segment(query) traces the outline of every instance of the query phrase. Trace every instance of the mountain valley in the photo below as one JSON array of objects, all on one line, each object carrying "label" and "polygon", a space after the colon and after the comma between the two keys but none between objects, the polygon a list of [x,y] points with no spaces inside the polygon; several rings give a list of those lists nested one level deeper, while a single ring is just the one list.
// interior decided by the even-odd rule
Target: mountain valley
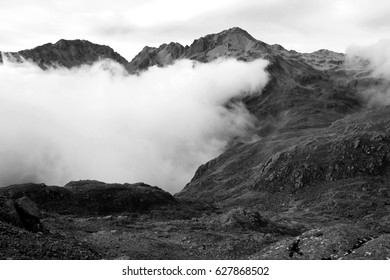
[{"label": "mountain valley", "polygon": [[31,61],[44,70],[58,67],[73,68],[107,58],[121,64],[129,75],[139,75],[151,67],[164,67],[184,58],[204,63],[227,57],[249,62],[261,58],[267,60],[268,83],[262,91],[249,95],[243,94],[229,101],[225,107],[242,104],[254,119],[250,140],[247,136],[234,138],[218,157],[200,166],[191,181],[179,192],[173,195],[159,188],[144,183],[124,184],[108,184],[92,180],[72,181],[62,187],[33,183],[0,187],[0,259],[390,259],[390,106],[371,104],[366,92],[386,92],[390,85],[390,80],[374,76],[369,61],[326,50],[304,53],[288,50],[279,45],[270,45],[256,39],[242,29],[236,27],[197,39],[188,47],[174,42],[156,47],[146,47],[129,62],[108,46],[97,45],[84,40],[61,40],[54,44],[46,44],[33,49],[10,53],[1,52],[0,63]]}]

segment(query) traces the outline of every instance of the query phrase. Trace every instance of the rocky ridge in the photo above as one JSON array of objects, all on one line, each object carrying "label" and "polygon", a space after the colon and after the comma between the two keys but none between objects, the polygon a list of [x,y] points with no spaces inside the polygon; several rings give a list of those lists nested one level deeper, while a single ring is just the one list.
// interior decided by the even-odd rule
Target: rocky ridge
[{"label": "rocky ridge", "polygon": [[128,61],[109,47],[92,43],[86,40],[66,40],[62,39],[54,44],[50,43],[30,49],[23,50],[18,52],[3,52],[0,59],[0,64],[4,60],[2,56],[6,56],[8,60],[16,62],[22,62],[25,60],[31,61],[43,69],[47,69],[51,67],[63,67],[70,68],[80,66],[84,64],[91,64],[99,60],[106,59],[110,59],[122,65],[126,65]]}]

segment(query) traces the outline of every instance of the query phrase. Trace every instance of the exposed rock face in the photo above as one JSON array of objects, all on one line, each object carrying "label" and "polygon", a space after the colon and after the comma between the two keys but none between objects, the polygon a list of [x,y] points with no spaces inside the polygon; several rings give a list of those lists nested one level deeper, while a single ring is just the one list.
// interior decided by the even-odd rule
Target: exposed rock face
[{"label": "exposed rock face", "polygon": [[272,47],[262,42],[255,39],[245,31],[236,27],[221,32],[217,34],[213,34],[197,39],[189,46],[184,47],[178,43],[163,44],[158,48],[145,47],[130,63],[130,69],[135,72],[144,70],[151,66],[164,66],[170,64],[177,59],[190,59],[202,62],[209,62],[218,58],[231,57],[247,61],[251,61],[257,58],[264,57],[270,52],[272,52]]},{"label": "exposed rock face", "polygon": [[215,59],[223,57],[233,57],[240,60],[249,61],[260,57],[264,57],[270,52],[270,47],[266,44],[253,38],[253,37],[244,30],[236,27],[221,32],[217,34],[212,34],[198,39],[193,42],[186,51],[184,57],[204,62],[208,62]]},{"label": "exposed rock face", "polygon": [[185,50],[185,49],[181,44],[177,43],[171,43],[167,44],[164,44],[157,48],[146,47],[135,57],[133,59],[127,66],[128,72],[133,73],[147,69],[149,67],[157,65],[158,66],[162,66],[172,64],[174,61],[182,56]]},{"label": "exposed rock face", "polygon": [[14,53],[11,52],[2,54],[6,55],[10,60],[16,61],[29,60],[35,63],[43,69],[47,69],[49,67],[63,66],[69,68],[86,64],[91,64],[99,60],[106,59],[111,59],[125,66],[128,63],[126,59],[121,56],[110,47],[91,43],[91,42],[84,40],[63,40],[63,39],[53,44],[49,43],[32,49],[24,50]]}]

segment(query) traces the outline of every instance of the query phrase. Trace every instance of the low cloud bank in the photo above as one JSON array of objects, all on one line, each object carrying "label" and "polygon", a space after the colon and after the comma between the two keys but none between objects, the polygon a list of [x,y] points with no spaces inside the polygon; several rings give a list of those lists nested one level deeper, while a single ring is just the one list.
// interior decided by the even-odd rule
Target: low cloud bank
[{"label": "low cloud bank", "polygon": [[238,136],[246,136],[254,121],[243,106],[236,105],[228,109],[224,106],[230,99],[241,94],[249,94],[261,91],[268,79],[265,69],[268,63],[262,59],[247,63],[228,59],[205,64],[184,60],[164,68],[153,67],[139,76],[127,75],[121,66],[111,61],[101,61],[91,66],[85,66],[75,69],[51,69],[45,72],[29,62],[19,64],[6,61],[0,68],[0,130],[0,186],[26,182],[39,182],[61,185],[71,180],[92,179],[110,182],[144,182],[157,185],[171,192],[179,191],[191,178],[199,165],[217,156],[230,140]]},{"label": "low cloud bank", "polygon": [[347,61],[353,69],[360,69],[363,71],[371,71],[370,77],[382,80],[372,81],[372,87],[364,91],[363,95],[367,100],[369,106],[381,106],[390,104],[390,38],[386,39],[383,39],[374,44],[367,46],[350,46],[347,50]]}]

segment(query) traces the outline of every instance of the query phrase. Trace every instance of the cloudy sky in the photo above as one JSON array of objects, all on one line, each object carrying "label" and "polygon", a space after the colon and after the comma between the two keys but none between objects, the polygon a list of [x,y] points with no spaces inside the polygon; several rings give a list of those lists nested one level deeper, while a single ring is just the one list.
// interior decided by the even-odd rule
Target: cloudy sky
[{"label": "cloudy sky", "polygon": [[371,44],[382,38],[390,36],[390,1],[374,0],[329,0],[325,1],[305,0],[201,0],[194,1],[174,0],[93,0],[11,0],[0,0],[0,51],[15,51],[32,47],[49,42],[55,42],[62,38],[69,39],[86,39],[96,43],[109,45],[129,60],[141,50],[145,45],[154,46],[173,41],[189,45],[194,39],[211,33],[215,33],[234,26],[238,26],[246,30],[256,38],[268,43],[278,43],[289,49],[305,52],[309,52],[322,48],[343,51],[351,44]]}]

